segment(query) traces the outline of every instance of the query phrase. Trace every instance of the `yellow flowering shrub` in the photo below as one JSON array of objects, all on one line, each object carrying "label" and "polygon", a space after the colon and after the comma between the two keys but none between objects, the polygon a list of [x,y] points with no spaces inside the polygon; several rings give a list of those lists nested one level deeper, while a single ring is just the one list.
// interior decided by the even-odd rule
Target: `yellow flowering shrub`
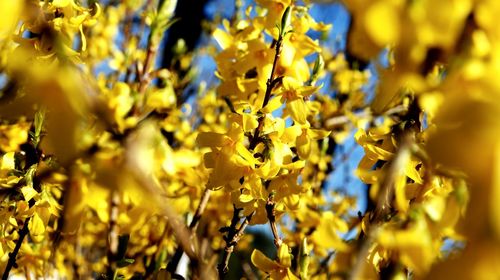
[{"label": "yellow flowering shrub", "polygon": [[[500,4],[491,0],[340,1],[350,16],[349,30],[343,36],[346,48],[336,49],[326,37],[337,26],[314,19],[315,1],[276,0],[234,1],[234,14],[228,19],[217,16],[200,22],[203,42],[193,47],[186,38],[195,30],[186,29],[181,38],[173,29],[183,24],[181,0],[128,1],[66,0],[0,1],[0,270],[5,280],[14,275],[27,278],[82,279],[417,279],[500,279],[500,81],[500,34],[494,17],[500,13]],[[342,182],[334,178],[339,171],[354,176],[365,185],[360,191],[347,179]],[[208,77],[200,74],[211,63],[215,64]]]}]

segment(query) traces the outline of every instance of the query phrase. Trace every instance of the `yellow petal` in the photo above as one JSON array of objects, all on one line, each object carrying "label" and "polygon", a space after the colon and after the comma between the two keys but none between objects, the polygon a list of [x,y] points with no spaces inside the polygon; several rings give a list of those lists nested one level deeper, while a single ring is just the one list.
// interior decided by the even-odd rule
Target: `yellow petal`
[{"label": "yellow petal", "polygon": [[53,2],[52,0],[52,5],[57,8],[62,8],[66,7],[70,4],[72,0],[54,0]]},{"label": "yellow petal", "polygon": [[400,154],[398,155],[397,160],[391,163],[397,165],[395,173],[394,184],[396,200],[396,208],[405,214],[409,207],[409,202],[406,197],[406,192],[405,190],[407,178],[405,174],[405,170],[407,165],[411,164],[410,159],[410,153],[408,149],[404,149],[399,151]]},{"label": "yellow petal", "polygon": [[256,267],[265,272],[270,272],[278,268],[279,268],[279,264],[274,261],[273,261],[266,256],[260,251],[256,249],[254,249],[251,255],[251,261]]},{"label": "yellow petal", "polygon": [[284,266],[289,267],[291,266],[291,256],[289,251],[289,247],[284,243],[282,243],[278,250],[278,254],[277,254],[280,264]]},{"label": "yellow petal", "polygon": [[291,100],[287,100],[286,105],[287,110],[290,115],[295,122],[299,124],[304,125],[307,123],[307,116],[308,110],[306,105],[304,101],[301,97]]},{"label": "yellow petal", "polygon": [[320,129],[309,129],[308,131],[308,135],[312,138],[310,139],[317,140],[322,139],[327,137],[330,135],[331,131],[324,130]]},{"label": "yellow petal", "polygon": [[355,175],[362,181],[367,184],[374,184],[382,182],[383,179],[385,174],[384,170],[380,169],[375,170],[371,171],[372,170],[359,169],[355,170]]},{"label": "yellow petal", "polygon": [[15,28],[19,19],[19,15],[22,10],[24,1],[0,1],[0,39],[9,36],[11,31]]},{"label": "yellow petal", "polygon": [[45,230],[45,226],[42,219],[41,219],[39,215],[35,212],[29,222],[28,227],[32,240],[37,243],[42,241],[44,237]]},{"label": "yellow petal", "polygon": [[290,280],[299,280],[299,278],[293,274],[291,270],[289,269],[287,269],[287,279]]},{"label": "yellow petal", "polygon": [[423,205],[423,207],[425,211],[431,220],[436,221],[434,222],[441,220],[446,209],[445,197],[435,196],[427,200]]},{"label": "yellow petal", "polygon": [[231,45],[232,39],[230,35],[226,32],[218,28],[213,33],[213,37],[222,49],[226,49],[227,48]]},{"label": "yellow petal", "polygon": [[5,170],[11,170],[15,168],[15,161],[14,157],[15,153],[13,152],[8,152],[3,155],[1,161],[0,169]]},{"label": "yellow petal", "polygon": [[279,60],[282,67],[290,67],[294,61],[296,50],[293,46],[286,47],[286,44],[285,46],[282,50],[280,58],[280,60]]},{"label": "yellow petal", "polygon": [[240,194],[239,199],[240,202],[246,203],[250,202],[254,200],[254,197],[250,194]]},{"label": "yellow petal", "polygon": [[409,202],[406,198],[406,194],[405,190],[406,182],[407,177],[403,174],[396,174],[394,181],[395,179],[394,186],[395,190],[396,208],[403,213],[406,213],[409,207]]},{"label": "yellow petal", "polygon": [[301,135],[302,131],[300,125],[294,125],[284,129],[284,131],[282,137],[281,136],[282,143],[286,144],[295,143],[298,136]]},{"label": "yellow petal", "polygon": [[311,152],[311,142],[307,134],[307,130],[304,130],[302,134],[298,137],[296,143],[297,153],[301,159],[308,159]]},{"label": "yellow petal", "polygon": [[424,112],[426,112],[431,120],[433,119],[436,114],[443,103],[444,101],[444,95],[440,92],[431,92],[420,95],[418,100],[420,105]]},{"label": "yellow petal", "polygon": [[296,170],[304,168],[305,164],[305,161],[303,160],[299,160],[288,164],[284,164],[283,167],[284,168],[291,170]]},{"label": "yellow petal", "polygon": [[236,146],[236,150],[241,158],[243,158],[246,162],[246,164],[245,165],[253,167],[255,166],[255,164],[259,163],[258,161],[248,149],[241,143],[237,143]]},{"label": "yellow petal", "polygon": [[364,146],[364,147],[366,154],[366,155],[372,159],[377,159],[381,160],[388,161],[392,159],[394,155],[393,153],[383,149],[382,147],[377,146],[373,144],[368,144]]},{"label": "yellow petal", "polygon": [[343,241],[337,232],[347,232],[348,228],[347,224],[341,219],[335,216],[331,211],[323,213],[320,224],[316,229],[312,235],[312,239],[315,243],[320,244],[324,247],[335,249],[339,251],[344,251],[348,250],[349,246]]},{"label": "yellow petal", "polygon": [[252,131],[257,128],[258,124],[258,122],[255,116],[248,114],[243,113],[245,114],[242,115],[243,129],[245,132]]},{"label": "yellow petal", "polygon": [[86,38],[83,31],[83,25],[81,25],[79,26],[81,41],[82,46],[81,50],[84,51],[86,50],[87,44]]},{"label": "yellow petal", "polygon": [[34,190],[32,186],[23,186],[21,189],[21,191],[26,201],[28,201],[32,199],[32,198],[38,194],[39,193],[35,190]]},{"label": "yellow petal", "polygon": [[421,184],[423,183],[423,181],[420,175],[419,171],[416,170],[416,166],[420,164],[420,162],[419,161],[411,160],[406,164],[405,169],[405,171],[406,175],[416,183]]},{"label": "yellow petal", "polygon": [[434,246],[429,232],[427,228],[426,223],[423,219],[419,219],[416,225],[411,226],[402,230],[395,230],[385,229],[381,231],[377,239],[380,245],[389,250],[397,250],[399,253],[400,259],[403,264],[414,270],[415,274],[420,275],[425,273],[430,267],[439,251],[439,247]]},{"label": "yellow petal", "polygon": [[296,194],[292,194],[294,195],[289,195],[283,198],[283,201],[287,209],[292,210],[292,211],[297,210],[300,208],[301,204],[300,196]]},{"label": "yellow petal", "polygon": [[268,114],[266,113],[271,113],[276,110],[280,107],[282,106],[282,102],[281,102],[280,98],[271,98],[267,105],[262,109],[262,112]]}]

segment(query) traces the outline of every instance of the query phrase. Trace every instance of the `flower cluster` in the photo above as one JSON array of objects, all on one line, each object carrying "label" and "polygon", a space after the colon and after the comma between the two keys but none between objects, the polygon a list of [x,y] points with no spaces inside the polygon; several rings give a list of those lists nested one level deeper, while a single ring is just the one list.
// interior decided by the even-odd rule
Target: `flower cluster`
[{"label": "flower cluster", "polygon": [[[235,1],[234,15],[229,19],[199,20],[203,31],[212,39],[195,47],[186,39],[194,30],[180,36],[172,29],[185,24],[181,0],[114,1],[76,0],[0,1],[0,271],[5,279],[14,274],[31,278],[168,279],[172,278],[221,279],[234,277],[282,279],[412,279],[416,278],[497,279],[500,262],[500,188],[499,95],[500,35],[495,21],[500,5],[490,0],[341,1],[351,15],[345,50],[333,51],[325,37],[335,26],[314,20],[314,1],[275,0]],[[332,179],[339,171],[357,177],[366,187],[355,192],[349,180],[340,183]],[[217,64],[209,79],[200,74],[208,56]],[[351,171],[353,150],[362,156]]]}]

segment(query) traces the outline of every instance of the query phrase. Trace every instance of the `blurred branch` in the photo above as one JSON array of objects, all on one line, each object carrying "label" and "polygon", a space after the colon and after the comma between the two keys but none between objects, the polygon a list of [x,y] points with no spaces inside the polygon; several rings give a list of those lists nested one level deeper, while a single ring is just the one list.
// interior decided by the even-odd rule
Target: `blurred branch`
[{"label": "blurred branch", "polygon": [[[211,194],[211,190],[209,188],[205,188],[195,213],[189,227],[192,235],[196,234],[196,230],[207,205]],[[183,248],[180,245],[176,250],[172,258],[172,259],[168,265],[167,269],[172,275],[176,273],[178,266],[184,252]]]},{"label": "blurred branch", "polygon": [[309,0],[308,2],[316,3],[321,4],[328,4],[339,3],[343,4],[343,1],[339,0]]},{"label": "blurred branch", "polygon": [[[358,118],[370,118],[382,116],[387,116],[405,112],[409,109],[403,105],[399,105],[384,112],[380,114],[374,114],[368,109],[357,113],[353,113],[353,117]],[[352,122],[352,117],[345,115],[337,116],[329,118],[325,122],[325,127],[328,129],[332,129],[338,126],[341,126]]]},{"label": "blurred branch", "polygon": [[205,188],[204,192],[203,193],[198,206],[191,222],[189,227],[193,232],[196,231],[197,227],[202,216],[205,210],[211,194],[211,190],[209,188]]},{"label": "blurred branch", "polygon": [[[154,67],[157,52],[164,34],[176,20],[171,20],[173,16],[173,8],[177,4],[177,0],[164,0],[159,3],[158,9],[151,25],[150,33],[148,39],[145,61],[140,73],[138,73],[139,81],[139,86],[138,93],[143,94],[152,80],[150,73]],[[146,8],[147,10],[150,2],[148,2]]]},{"label": "blurred branch", "polygon": [[369,214],[369,223],[368,234],[364,235],[356,255],[356,259],[353,267],[349,275],[349,280],[353,280],[361,278],[362,273],[373,241],[377,234],[380,222],[382,222],[391,210],[390,203],[394,193],[394,182],[396,177],[400,173],[400,169],[405,166],[405,163],[411,154],[410,150],[413,140],[408,133],[401,135],[402,143],[389,167],[382,183],[381,188],[378,194],[378,198],[373,212]]},{"label": "blurred branch", "polygon": [[110,212],[109,223],[109,227],[107,245],[108,252],[107,253],[108,264],[107,273],[108,277],[112,277],[115,272],[117,268],[116,265],[118,249],[119,242],[118,233],[118,214],[119,216],[118,208],[120,201],[119,193],[114,189],[111,194]]},{"label": "blurred branch", "polygon": [[147,195],[149,195],[153,198],[153,202],[159,207],[160,213],[166,217],[168,222],[184,251],[192,261],[198,261],[199,258],[197,252],[195,245],[199,243],[193,241],[193,237],[189,238],[191,235],[189,230],[180,219],[178,215],[168,202],[167,196],[163,190],[157,187],[153,181],[148,178],[137,168],[130,168],[131,171],[134,171],[135,178],[144,189]]}]

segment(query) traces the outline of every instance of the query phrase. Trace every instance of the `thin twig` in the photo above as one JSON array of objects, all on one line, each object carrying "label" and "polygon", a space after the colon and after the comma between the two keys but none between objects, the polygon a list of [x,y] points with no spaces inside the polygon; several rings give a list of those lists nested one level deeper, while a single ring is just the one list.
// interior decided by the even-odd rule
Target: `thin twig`
[{"label": "thin twig", "polygon": [[[158,47],[158,43],[156,43],[154,38],[153,33],[150,33],[147,44],[147,48],[146,53],[144,64],[140,72],[137,72],[139,83],[138,91],[140,95],[144,94],[152,79],[150,74],[152,65],[155,61],[156,56]],[[146,4],[145,9],[147,10],[152,1],[148,0]],[[141,100],[138,105],[142,105],[142,101]],[[149,32],[153,32],[152,28]],[[141,106],[138,107],[142,109]],[[143,22],[140,23],[143,24]]]},{"label": "thin twig", "polygon": [[[245,218],[237,232],[235,231],[236,225],[239,220],[239,210],[235,206],[234,213],[231,225],[227,230],[228,232],[225,238],[226,244],[221,261],[218,266],[219,278],[223,280],[227,273],[229,260],[232,253],[235,247],[242,236],[247,225],[255,213],[255,211]],[[275,74],[278,61],[281,55],[283,40],[285,32],[280,32],[277,40],[273,41],[271,47],[275,47],[275,54],[270,75],[266,83],[266,89],[262,107],[263,108],[267,105],[272,95],[272,92],[276,85],[280,83],[282,79],[282,77],[275,78]],[[250,140],[249,149],[252,150],[256,147],[260,140],[260,134],[264,124],[265,116],[263,116],[258,119],[258,125],[253,134]],[[282,30],[287,26],[281,26]]]},{"label": "thin twig", "polygon": [[230,20],[231,25],[232,24],[236,24],[235,23],[240,20],[240,15],[239,17],[240,11],[243,5],[242,0],[235,0],[234,8],[234,12]]},{"label": "thin twig", "polygon": [[147,50],[145,61],[140,74],[141,74],[139,80],[139,86],[138,90],[139,94],[143,95],[148,86],[151,81],[150,72],[150,66],[152,62],[156,56],[156,50],[151,41],[152,40],[149,40]]},{"label": "thin twig", "polygon": [[[28,174],[29,170],[33,167],[35,167],[35,172],[28,176],[32,176],[33,188],[39,192],[41,191],[40,187],[41,179],[36,177],[36,166],[40,161],[43,154],[37,147],[37,144],[40,143],[41,138],[41,134],[37,134],[36,129],[37,124],[43,128],[43,116],[41,119],[41,123],[36,124],[36,117],[30,130],[30,138],[26,145],[21,145],[22,149],[25,153],[26,161],[26,165],[24,169],[25,175],[25,179]],[[2,276],[2,280],[7,280],[12,269],[13,268],[17,268],[16,260],[25,237],[29,232],[29,224],[31,217],[27,217],[24,222],[23,228],[19,232],[19,237],[17,241],[13,251],[9,254],[9,258],[6,267]],[[35,201],[33,198],[28,202],[29,208],[31,208],[35,205]]]},{"label": "thin twig", "polygon": [[257,280],[258,278],[254,271],[252,269],[249,263],[242,260],[242,269],[247,279],[252,280]]},{"label": "thin twig", "polygon": [[[197,228],[208,203],[211,194],[211,190],[206,187],[203,193],[198,206],[189,227],[191,234],[195,234]],[[177,270],[178,265],[184,252],[183,248],[180,245],[176,250],[172,258],[172,259],[168,265],[167,269],[170,273],[174,274]]]},{"label": "thin twig", "polygon": [[208,203],[211,194],[211,190],[209,188],[205,188],[205,189],[200,200],[200,202],[197,208],[189,227],[194,232],[195,232],[199,223]]},{"label": "thin twig", "polygon": [[[266,85],[266,90],[262,106],[263,109],[267,105],[272,95],[272,91],[277,84],[281,81],[281,77],[275,78],[276,65],[281,55],[283,39],[283,37],[281,34],[276,41],[272,43],[275,44],[275,54],[269,79],[267,80]],[[265,117],[260,117],[258,120],[258,126],[255,130],[252,138],[249,145],[249,149],[252,150],[256,147],[259,142],[260,133],[262,129]]]},{"label": "thin twig", "polygon": [[14,250],[10,253],[9,254],[9,258],[6,267],[2,276],[2,280],[7,280],[9,276],[11,269],[17,267],[16,260],[18,254],[25,237],[29,232],[28,226],[29,220],[30,222],[30,217],[27,217],[24,222],[24,226],[23,227],[19,232],[19,238],[16,243]]},{"label": "thin twig", "polygon": [[[127,45],[130,40],[132,33],[131,31],[133,22],[133,16],[131,8],[127,8],[125,12],[125,17],[123,27],[123,33],[125,38],[124,39],[121,46],[128,61],[129,57],[129,53],[127,53]],[[130,66],[127,66],[126,72],[124,78],[124,82],[127,83],[131,74],[132,70],[131,72]]]},{"label": "thin twig", "polygon": [[[169,224],[172,229],[175,236],[185,252],[192,261],[197,261],[199,258],[195,244],[199,244],[197,242],[193,242],[194,237],[190,235],[190,231],[181,220],[179,216],[169,203],[168,197],[163,190],[158,187],[155,182],[138,171],[137,168],[131,168],[130,170],[139,184],[143,187],[146,194],[152,196],[153,201],[158,207],[159,213],[166,217]],[[191,236],[191,238],[187,237]]]},{"label": "thin twig", "polygon": [[243,235],[245,230],[252,218],[255,213],[255,211],[248,215],[245,219],[241,224],[238,230],[236,232],[236,226],[239,219],[238,213],[242,210],[235,207],[235,211],[233,217],[230,228],[228,230],[228,235],[224,238],[226,242],[226,246],[225,246],[221,260],[217,268],[219,273],[219,279],[224,279],[228,271],[229,261],[230,257],[236,246],[239,241]]},{"label": "thin twig", "polygon": [[[393,115],[394,114],[406,112],[408,109],[407,107],[403,105],[399,105],[384,112],[380,114],[374,114],[369,110],[364,110],[360,112],[354,113],[353,112],[354,117],[359,118],[367,118],[372,117]],[[350,117],[345,115],[340,115],[342,116],[337,116],[330,118],[325,121],[325,128],[330,129],[343,125],[347,124],[351,122],[351,118]]]},{"label": "thin twig", "polygon": [[120,199],[119,194],[115,189],[111,194],[110,212],[109,223],[108,242],[107,246],[108,251],[107,253],[108,267],[107,269],[108,277],[111,277],[115,272],[117,268],[116,266],[118,249],[119,244],[118,223],[119,208]]},{"label": "thin twig", "polygon": [[274,196],[272,193],[271,196],[270,194],[266,203],[266,207],[267,217],[269,221],[273,235],[274,239],[274,243],[277,249],[281,246],[282,242],[282,240],[279,235],[276,223],[276,216],[275,205]]}]

